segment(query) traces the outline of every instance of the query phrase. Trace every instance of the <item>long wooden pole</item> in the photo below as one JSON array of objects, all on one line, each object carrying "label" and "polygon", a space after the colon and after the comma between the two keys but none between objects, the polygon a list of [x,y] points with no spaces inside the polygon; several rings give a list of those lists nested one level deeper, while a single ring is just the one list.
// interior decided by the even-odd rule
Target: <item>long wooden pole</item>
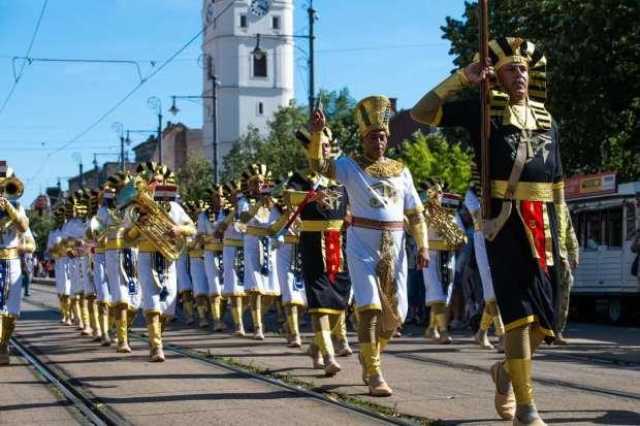
[{"label": "long wooden pole", "polygon": [[[491,126],[490,123],[490,86],[489,77],[485,76],[481,83],[481,144],[481,177],[482,199],[482,214],[484,219],[489,219],[491,216],[491,191],[490,168],[490,147],[489,142]],[[479,11],[480,55],[480,63],[484,67],[487,62],[489,55],[488,45],[489,41],[489,31],[488,0],[479,0]]]}]

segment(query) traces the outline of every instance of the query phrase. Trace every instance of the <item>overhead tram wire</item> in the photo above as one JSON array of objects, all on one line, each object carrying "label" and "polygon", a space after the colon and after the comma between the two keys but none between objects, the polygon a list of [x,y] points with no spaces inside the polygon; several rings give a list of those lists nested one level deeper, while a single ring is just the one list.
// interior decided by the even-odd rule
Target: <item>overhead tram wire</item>
[{"label": "overhead tram wire", "polygon": [[[49,153],[32,177],[27,180],[32,182],[38,174],[42,171],[51,157],[67,148],[73,144],[96,127],[114,111],[123,104],[147,82],[172,62],[195,41],[204,34],[210,24],[205,25],[186,43],[155,69],[146,77],[141,80],[138,84],[119,101],[105,112],[98,119],[68,142],[59,148]],[[231,2],[217,15],[213,18],[212,22],[216,22],[218,18],[226,12],[235,3]]]},{"label": "overhead tram wire", "polygon": [[[24,72],[24,70],[28,61],[25,60],[16,76],[15,76],[13,84],[8,94],[0,107],[0,115],[2,114],[11,98]],[[46,9],[49,0],[44,0],[41,11],[39,16],[26,53],[24,56],[27,57],[29,56],[33,47],[35,40],[40,28]]]}]

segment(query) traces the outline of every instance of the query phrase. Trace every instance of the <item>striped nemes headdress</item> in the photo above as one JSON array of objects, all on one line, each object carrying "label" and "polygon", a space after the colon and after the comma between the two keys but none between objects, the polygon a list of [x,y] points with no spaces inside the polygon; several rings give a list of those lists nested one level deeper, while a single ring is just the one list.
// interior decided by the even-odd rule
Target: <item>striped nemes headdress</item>
[{"label": "striped nemes headdress", "polygon": [[150,161],[139,164],[136,170],[136,173],[149,184],[156,183],[166,185],[176,185],[175,174],[165,165]]},{"label": "striped nemes headdress", "polygon": [[393,112],[390,100],[384,96],[370,96],[361,100],[356,106],[354,112],[355,118],[358,124],[361,137],[365,137],[369,132],[381,130],[390,135],[389,123]]},{"label": "striped nemes headdress", "polygon": [[[516,37],[501,37],[493,40],[489,42],[489,56],[496,72],[505,65],[515,63],[528,65],[529,74],[529,97],[535,101],[545,103],[547,96],[546,90],[547,86],[546,81],[546,66],[547,62],[543,51],[530,41]],[[479,61],[479,55],[476,54],[475,61]]]},{"label": "striped nemes headdress", "polygon": [[271,172],[265,164],[254,163],[249,165],[247,169],[242,173],[242,185],[244,190],[249,190],[249,184],[257,181],[261,181],[264,186],[268,185],[271,179]]},{"label": "striped nemes headdress", "polygon": [[241,180],[237,179],[233,180],[231,180],[222,185],[222,189],[224,197],[226,198],[230,198],[242,190],[242,184]]},{"label": "striped nemes headdress", "polygon": [[98,213],[97,212],[102,202],[102,191],[91,189],[89,192],[89,213],[88,211],[89,216],[93,216]]},{"label": "striped nemes headdress", "polygon": [[131,176],[126,172],[120,171],[115,174],[107,178],[104,189],[105,193],[110,192],[115,193],[130,182]]},{"label": "striped nemes headdress", "polygon": [[65,213],[68,218],[74,217],[74,215],[78,217],[86,217],[89,211],[90,195],[88,189],[81,188],[69,195],[65,203]]}]

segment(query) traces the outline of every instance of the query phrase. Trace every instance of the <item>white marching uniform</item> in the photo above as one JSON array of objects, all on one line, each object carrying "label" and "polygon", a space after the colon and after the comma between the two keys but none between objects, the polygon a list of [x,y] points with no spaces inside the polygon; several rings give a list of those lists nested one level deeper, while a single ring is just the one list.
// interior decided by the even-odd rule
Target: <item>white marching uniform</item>
[{"label": "white marching uniform", "polygon": [[[68,270],[69,257],[65,256],[54,257],[54,270],[56,289],[57,294],[63,296],[61,295],[70,296],[71,285]],[[62,239],[62,228],[57,228],[48,233],[47,250],[51,251]]]},{"label": "white marching uniform", "polygon": [[[422,270],[425,289],[425,302],[428,307],[436,302],[442,302],[449,306],[453,290],[453,283],[455,275],[455,250],[447,250],[448,256],[446,256],[446,264],[443,264],[445,256],[444,257],[441,250],[429,249],[430,265]],[[433,227],[429,227],[428,232],[430,247],[439,245],[438,242],[442,241],[442,238]],[[442,273],[445,268],[448,272],[449,279],[445,289],[442,278]],[[464,229],[460,216],[457,212],[455,215],[455,222],[460,228]]]},{"label": "white marching uniform", "polygon": [[274,242],[271,237],[266,234],[269,232],[269,226],[277,221],[281,214],[277,206],[270,209],[262,207],[258,211],[254,217],[247,224],[247,231],[244,237],[244,263],[245,267],[244,282],[245,291],[249,293],[251,292],[269,296],[280,296],[280,286],[278,280],[278,275],[276,269],[276,253],[273,246]]},{"label": "white marching uniform", "polygon": [[375,177],[368,174],[351,158],[344,156],[334,161],[336,180],[344,186],[348,195],[351,210],[355,225],[348,227],[347,236],[346,254],[356,306],[359,310],[370,309],[381,309],[382,305],[378,291],[376,268],[381,257],[380,249],[384,233],[388,232],[391,238],[394,265],[397,300],[397,312],[403,322],[408,309],[407,288],[407,261],[405,247],[405,229],[384,230],[364,228],[355,224],[357,218],[379,222],[389,222],[402,223],[407,213],[422,210],[422,204],[414,185],[410,172],[405,166],[397,176]]},{"label": "white marching uniform", "polygon": [[483,289],[483,297],[485,302],[491,302],[496,300],[493,286],[493,282],[487,253],[485,237],[480,227],[479,220],[481,208],[480,201],[475,193],[470,188],[465,195],[464,204],[473,218],[474,222],[474,251]]},{"label": "white marching uniform", "polygon": [[[89,287],[87,283],[89,280],[88,270],[89,266],[88,257],[85,256],[70,258],[68,263],[71,281],[71,295],[79,295],[84,293],[85,289]],[[85,237],[87,228],[87,224],[79,218],[70,218],[63,227],[63,237],[75,240],[83,240]]]},{"label": "white marching uniform", "polygon": [[[141,302],[141,288],[137,277],[128,277],[124,268],[125,253],[124,253],[126,245],[121,234],[121,228],[115,223],[115,219],[109,214],[108,210],[99,210],[100,220],[107,226],[114,227],[108,232],[107,237],[105,255],[105,270],[112,304],[126,304],[133,309],[138,309]],[[130,250],[134,272],[137,262],[137,249],[133,248],[126,248],[126,250]],[[135,292],[134,294],[130,294],[128,280],[133,279]]]},{"label": "white marching uniform", "polygon": [[[142,289],[142,306],[145,314],[151,312],[171,317],[175,316],[175,311],[177,299],[177,289],[176,262],[164,258],[164,279],[160,283],[160,277],[155,268],[156,253],[149,241],[140,240],[139,244],[138,267],[138,274]],[[193,223],[185,211],[178,203],[170,201],[170,208],[168,213],[175,225],[192,225]],[[161,290],[166,287],[166,298],[161,301]]]},{"label": "white marching uniform", "polygon": [[282,303],[291,305],[306,306],[307,304],[306,294],[302,274],[294,272],[295,268],[296,259],[293,257],[297,255],[297,236],[290,233],[285,236],[285,242],[276,248],[276,267],[282,298]]},{"label": "white marching uniform", "polygon": [[[191,277],[193,285],[194,296],[209,296],[209,284],[205,269],[204,249],[200,247],[199,248],[191,250],[189,254],[190,260]],[[204,222],[209,222],[205,212],[200,212],[196,220],[196,235],[206,235],[207,229]]]},{"label": "white marching uniform", "polygon": [[[205,246],[204,259],[205,271],[207,279],[209,296],[222,296],[222,254],[215,243],[207,243]],[[224,218],[224,214],[221,210],[217,215],[215,222],[212,224],[207,214],[203,213],[198,217],[197,228],[199,233],[201,232],[210,237],[214,237],[215,230]]]},{"label": "white marching uniform", "polygon": [[[93,264],[93,272],[94,286],[97,297],[97,301],[109,304],[111,303],[111,297],[110,295],[106,272],[106,265],[105,248],[103,244],[97,241],[96,242],[96,246]],[[105,218],[105,213],[100,213],[101,210],[105,211],[108,209],[104,206],[101,206],[95,216],[91,219],[90,224],[95,239],[98,233],[104,231],[106,225],[100,220]]]},{"label": "white marching uniform", "polygon": [[244,236],[243,231],[244,226],[239,220],[240,214],[249,211],[250,207],[248,200],[242,195],[236,200],[235,209],[228,214],[234,214],[235,220],[225,229],[223,245],[223,296],[245,296],[244,282],[239,277],[236,263],[236,259],[239,250],[243,250],[243,240]]},{"label": "white marching uniform", "polygon": [[[5,304],[0,313],[5,313],[16,318],[20,316],[22,295],[23,291],[22,286],[22,272],[20,258],[17,250],[20,246],[22,241],[29,238],[33,241],[33,235],[29,229],[24,233],[19,232],[14,223],[0,232],[0,249],[8,254],[8,258],[0,259],[0,277],[3,281],[2,289],[9,287],[8,296]],[[19,216],[25,217],[26,215],[23,207],[19,205],[15,208]],[[10,253],[15,249],[16,253]]]},{"label": "white marching uniform", "polygon": [[176,262],[177,283],[178,287],[178,292],[182,293],[186,291],[193,291],[193,286],[189,270],[190,266],[188,252],[185,248]]}]

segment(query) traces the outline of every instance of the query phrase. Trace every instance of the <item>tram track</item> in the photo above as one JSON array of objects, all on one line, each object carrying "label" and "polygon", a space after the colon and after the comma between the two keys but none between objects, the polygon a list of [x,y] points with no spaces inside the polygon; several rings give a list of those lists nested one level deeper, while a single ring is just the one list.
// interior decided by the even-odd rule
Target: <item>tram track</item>
[{"label": "tram track", "polygon": [[[291,392],[299,396],[318,401],[353,415],[365,419],[373,424],[403,425],[404,426],[428,424],[432,423],[430,419],[402,415],[384,407],[369,403],[361,404],[353,398],[348,398],[338,393],[329,394],[315,391],[307,383],[290,383],[282,377],[262,372],[253,371],[249,366],[233,363],[221,357],[214,357],[204,353],[166,342],[164,346],[165,353],[174,353],[184,358],[197,362],[207,364],[243,376],[247,379],[261,382],[275,388]],[[62,373],[38,360],[27,348],[16,340],[12,339],[14,345],[22,357],[22,347],[38,365],[46,370],[56,371],[51,375],[55,382],[61,385],[60,391],[74,404],[79,403],[78,408],[83,414],[87,413],[90,424],[105,425],[128,425],[129,423],[106,405],[99,402],[99,398],[89,392],[71,384],[69,378]],[[56,307],[42,302],[26,300],[22,302],[50,311],[57,311]],[[147,341],[145,333],[130,332],[130,337],[140,341]]]},{"label": "tram track", "polygon": [[128,421],[107,406],[98,402],[96,398],[93,394],[82,388],[72,384],[72,379],[66,375],[63,371],[48,363],[43,362],[36,353],[18,339],[12,336],[11,343],[13,348],[24,361],[35,371],[36,375],[40,377],[49,384],[69,402],[69,408],[75,409],[74,413],[81,424],[85,424],[101,426],[131,425]]}]

